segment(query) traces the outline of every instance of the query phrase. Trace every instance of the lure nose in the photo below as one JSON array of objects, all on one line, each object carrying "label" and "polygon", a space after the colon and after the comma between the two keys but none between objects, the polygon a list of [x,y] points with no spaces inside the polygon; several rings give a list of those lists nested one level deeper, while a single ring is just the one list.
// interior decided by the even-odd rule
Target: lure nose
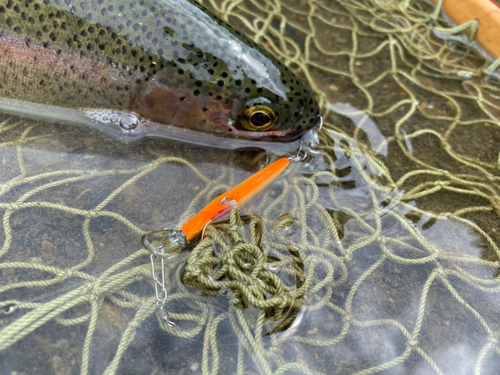
[{"label": "lure nose", "polygon": [[187,243],[186,236],[181,230],[161,230],[147,233],[142,237],[142,241],[143,245],[151,254],[159,259],[165,259],[181,251]]}]

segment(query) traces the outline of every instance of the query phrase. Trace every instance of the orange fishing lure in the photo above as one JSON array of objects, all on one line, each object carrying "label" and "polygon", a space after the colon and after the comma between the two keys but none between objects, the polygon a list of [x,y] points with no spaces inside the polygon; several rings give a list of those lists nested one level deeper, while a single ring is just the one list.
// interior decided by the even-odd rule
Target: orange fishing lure
[{"label": "orange fishing lure", "polygon": [[[143,244],[153,255],[161,259],[165,259],[174,252],[181,250],[189,241],[191,241],[199,235],[208,223],[215,221],[227,214],[234,208],[239,207],[247,202],[253,197],[264,189],[278,177],[288,166],[293,160],[302,160],[298,157],[294,158],[282,158],[271,164],[242,182],[239,185],[220,195],[207,205],[197,214],[190,219],[178,230],[164,230],[150,233],[143,236]],[[160,237],[165,238],[164,245],[159,247],[154,246],[152,242]]]},{"label": "orange fishing lure", "polygon": [[[183,249],[186,245],[200,234],[207,224],[217,220],[227,214],[233,209],[241,206],[269,185],[285,170],[292,161],[303,161],[307,156],[306,152],[299,150],[299,154],[295,157],[281,158],[242,182],[230,190],[220,195],[207,205],[197,214],[190,219],[178,230],[164,230],[152,232],[144,235],[142,239],[144,247],[150,251],[152,272],[155,288],[157,306],[162,314],[162,318],[170,328],[175,325],[170,319],[165,308],[166,301],[168,295],[165,283],[165,269],[164,265],[165,259]],[[155,272],[155,259],[160,260],[161,268],[161,276]]]},{"label": "orange fishing lure", "polygon": [[209,222],[214,221],[227,214],[234,208],[239,207],[247,202],[253,197],[260,192],[272,182],[287,168],[291,161],[289,158],[281,158],[242,182],[238,185],[230,190],[220,195],[207,205],[197,214],[186,222],[180,229],[185,235],[188,242],[195,238]]}]

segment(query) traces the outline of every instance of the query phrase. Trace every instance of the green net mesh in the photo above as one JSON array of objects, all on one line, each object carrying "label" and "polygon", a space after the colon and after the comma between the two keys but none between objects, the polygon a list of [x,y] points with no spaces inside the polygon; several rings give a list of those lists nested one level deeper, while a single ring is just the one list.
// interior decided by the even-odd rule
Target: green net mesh
[{"label": "green net mesh", "polygon": [[[240,232],[245,224],[237,210],[232,210],[229,223],[215,226],[209,226],[206,240],[202,242],[191,251],[183,273],[182,280],[184,284],[195,287],[207,295],[214,295],[231,293],[231,305],[237,309],[245,309],[252,305],[260,310],[259,314],[260,326],[265,322],[276,322],[277,324],[265,334],[274,334],[289,328],[296,319],[303,305],[305,293],[308,287],[304,270],[304,262],[297,249],[290,246],[285,246],[288,257],[283,258],[274,256],[264,248],[263,233],[263,223],[261,218],[253,215],[247,218],[251,237],[250,241],[246,241]],[[293,225],[293,218],[283,216],[275,225],[278,229],[285,228],[283,222],[287,220],[289,225]],[[282,278],[275,272],[279,270],[283,273]]]},{"label": "green net mesh", "polygon": [[[177,324],[171,327],[158,320],[148,252],[139,245],[144,232],[166,225],[176,228],[208,202],[266,164],[266,155],[208,150],[161,140],[146,140],[126,146],[91,131],[2,117],[0,123],[0,211],[1,215],[0,354],[3,367],[18,374],[47,373],[311,374],[438,373],[496,373],[500,360],[498,306],[500,302],[499,265],[499,196],[500,83],[497,63],[485,59],[473,49],[474,23],[459,28],[447,25],[439,11],[421,1],[274,0],[204,1],[205,5],[268,48],[305,80],[320,99],[325,119],[316,156],[307,163],[295,164],[253,203],[241,211],[260,216],[264,235],[278,248],[295,248],[304,263],[305,282],[300,322],[290,335],[266,335],[260,311],[234,307],[224,295],[208,296],[181,282],[191,253],[185,250],[165,265],[169,316]],[[286,213],[296,220],[292,233],[272,238],[276,220]]]}]

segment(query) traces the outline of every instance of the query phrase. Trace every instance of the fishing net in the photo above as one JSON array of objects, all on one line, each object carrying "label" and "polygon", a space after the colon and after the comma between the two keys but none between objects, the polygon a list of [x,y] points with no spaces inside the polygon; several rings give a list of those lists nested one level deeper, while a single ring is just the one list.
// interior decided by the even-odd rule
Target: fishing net
[{"label": "fishing net", "polygon": [[[262,220],[256,216],[250,217],[249,227],[251,235],[251,239],[248,243],[238,231],[244,224],[236,209],[232,211],[230,223],[217,227],[209,227],[209,238],[195,247],[188,258],[182,280],[187,285],[195,287],[207,295],[214,295],[231,293],[231,306],[238,309],[244,309],[252,305],[260,310],[259,318],[261,322],[258,326],[262,326],[264,322],[278,322],[267,334],[277,333],[289,327],[299,314],[303,304],[304,295],[308,285],[305,284],[304,263],[297,249],[286,247],[285,251],[289,252],[290,256],[284,259],[272,256],[269,252],[263,251],[262,230],[264,226]],[[284,280],[274,272],[279,270],[290,276],[289,280]],[[284,216],[276,225],[279,229],[283,228],[283,221],[294,220]]]},{"label": "fishing net", "polygon": [[[474,49],[474,21],[463,27],[450,27],[439,10],[419,1],[342,1],[290,0],[207,1],[203,3],[270,50],[305,80],[320,99],[325,121],[315,153],[306,162],[294,163],[275,183],[240,213],[234,212],[230,222],[213,226],[203,246],[213,246],[205,252],[182,252],[164,264],[168,296],[166,308],[174,327],[158,318],[148,250],[141,248],[140,239],[147,231],[163,227],[176,228],[208,202],[269,162],[270,154],[204,150],[188,145],[152,139],[125,145],[91,131],[4,117],[0,118],[0,204],[1,220],[0,350],[2,373],[33,374],[106,373],[253,374],[496,373],[500,362],[498,306],[500,302],[499,265],[499,186],[500,96],[499,63],[484,58]],[[302,260],[303,283],[296,284],[301,307],[292,322],[284,322],[279,333],[265,335],[265,309],[247,303],[240,289],[222,293],[218,285],[199,286],[200,278],[182,283],[187,263],[200,262],[205,255],[213,257],[222,242],[228,252],[240,245],[231,238],[260,248],[291,249],[291,256]],[[262,243],[246,233],[238,215],[251,214],[260,223]],[[219,259],[205,273],[216,272]],[[295,219],[283,224],[283,215]]]}]

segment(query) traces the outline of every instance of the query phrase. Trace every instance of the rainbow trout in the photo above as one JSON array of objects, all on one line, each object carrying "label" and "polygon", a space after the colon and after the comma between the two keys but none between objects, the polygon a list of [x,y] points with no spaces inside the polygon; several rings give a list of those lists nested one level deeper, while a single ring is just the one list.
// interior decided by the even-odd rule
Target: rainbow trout
[{"label": "rainbow trout", "polygon": [[305,132],[317,126],[321,120],[318,104],[308,91],[288,68],[251,40],[193,0],[0,0],[0,111],[84,123],[95,126],[112,134],[118,128],[120,133],[161,135],[189,141],[194,133],[195,143],[204,143],[198,135],[210,135],[214,146],[223,138],[264,141],[295,141]]}]

